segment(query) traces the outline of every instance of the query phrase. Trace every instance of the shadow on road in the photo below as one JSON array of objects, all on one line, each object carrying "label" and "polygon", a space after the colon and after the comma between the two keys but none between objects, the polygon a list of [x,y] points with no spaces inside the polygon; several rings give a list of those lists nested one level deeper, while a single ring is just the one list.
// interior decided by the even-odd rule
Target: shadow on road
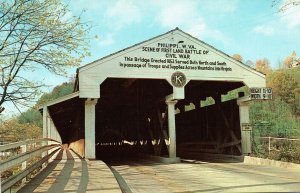
[{"label": "shadow on road", "polygon": [[[67,184],[70,183],[70,179],[73,171],[74,171],[74,167],[75,161],[69,149],[61,149],[54,160],[43,170],[26,184],[26,185],[19,190],[18,193],[28,193],[35,192],[37,188],[42,189],[36,192],[44,192],[51,193],[57,192],[58,193],[66,192],[70,192],[65,190]],[[87,163],[84,159],[76,159],[81,161],[81,167],[80,171],[81,175],[79,179],[79,183],[72,182],[74,183],[73,189],[78,189],[75,191],[71,191],[71,192],[75,192],[79,193],[86,192],[89,179],[89,175]],[[64,150],[66,153],[66,158],[63,158]],[[62,169],[58,169],[60,165],[63,165]],[[78,186],[78,188],[75,187]]]}]

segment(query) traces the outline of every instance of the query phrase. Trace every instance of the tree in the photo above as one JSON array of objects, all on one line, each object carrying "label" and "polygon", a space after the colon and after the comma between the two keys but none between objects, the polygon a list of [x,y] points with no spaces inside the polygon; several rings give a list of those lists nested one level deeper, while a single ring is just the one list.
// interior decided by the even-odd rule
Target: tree
[{"label": "tree", "polygon": [[18,120],[14,119],[10,119],[12,120],[2,121],[0,123],[0,129],[1,143],[6,142],[10,142],[22,141],[28,139],[32,139],[41,138],[42,136],[42,129],[39,127],[33,124],[29,123],[19,123]]},{"label": "tree", "polygon": [[35,106],[38,107],[42,106],[45,103],[56,99],[72,93],[74,89],[74,84],[71,82],[65,82],[60,85],[56,86],[50,93],[46,93],[42,95],[36,103]]},{"label": "tree", "polygon": [[243,59],[241,55],[239,54],[234,54],[232,57],[237,60],[241,62],[243,61]]},{"label": "tree", "polygon": [[49,93],[45,93],[41,96],[33,107],[28,110],[17,117],[18,123],[23,124],[31,124],[40,127],[42,127],[43,122],[41,113],[39,112],[39,108],[41,108],[41,106],[47,102],[51,101],[64,96],[72,93],[73,92],[73,88],[74,86],[72,82],[66,82],[62,84],[57,86]]},{"label": "tree", "polygon": [[268,81],[268,86],[272,87],[274,95],[277,96],[279,96],[282,100],[288,104],[294,104],[298,85],[297,81],[289,74],[285,71],[284,70],[280,70],[272,74],[272,75]]},{"label": "tree", "polygon": [[31,108],[17,117],[18,122],[21,124],[31,124],[37,126],[41,128],[43,127],[43,122],[42,115],[37,108]]},{"label": "tree", "polygon": [[1,105],[8,100],[20,104],[24,104],[34,98],[38,93],[39,89],[42,85],[30,79],[28,74],[41,66],[54,73],[64,75],[66,67],[79,65],[84,56],[89,54],[87,47],[89,42],[86,36],[89,30],[89,25],[85,24],[80,21],[80,16],[72,16],[69,11],[66,4],[65,6],[61,0],[0,0],[0,93],[0,113],[2,108]]},{"label": "tree", "polygon": [[293,67],[294,64],[296,60],[296,53],[297,52],[293,51],[290,56],[287,57],[284,61],[284,65],[286,68],[290,68]]},{"label": "tree", "polygon": [[272,72],[272,70],[270,66],[270,63],[268,59],[264,58],[265,59],[260,59],[256,61],[255,68],[258,71],[263,73],[267,75]]},{"label": "tree", "polygon": [[272,7],[278,6],[279,4],[278,10],[282,12],[284,12],[289,9],[293,7],[298,6],[300,5],[300,1],[298,0],[288,0],[284,1],[278,0],[273,0],[272,3]]}]

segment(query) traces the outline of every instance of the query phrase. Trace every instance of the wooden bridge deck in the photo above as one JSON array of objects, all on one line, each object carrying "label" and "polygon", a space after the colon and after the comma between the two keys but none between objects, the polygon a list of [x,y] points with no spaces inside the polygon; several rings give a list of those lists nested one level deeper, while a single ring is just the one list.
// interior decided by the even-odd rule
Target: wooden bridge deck
[{"label": "wooden bridge deck", "polygon": [[[300,192],[300,169],[284,168],[279,168],[268,166],[251,165],[230,160],[216,159],[210,159],[206,161],[183,159],[181,163],[171,164],[165,164],[142,159],[127,160],[127,159],[108,162],[112,170],[103,162],[99,160],[92,161],[81,159],[74,153],[67,149],[62,149],[57,155],[55,159],[39,174],[32,179],[21,189],[17,192],[26,193],[42,193],[46,192],[51,193],[82,193],[86,192],[91,193],[107,193],[122,192],[126,193],[147,192],[171,193],[175,192],[179,193],[196,192]],[[119,181],[117,183],[114,173]]]},{"label": "wooden bridge deck", "polygon": [[40,173],[31,180],[22,188],[17,192],[22,193],[28,193],[32,192],[39,193],[55,193],[53,192],[61,193],[66,192],[70,193],[75,192],[80,193],[84,192],[91,193],[101,192],[110,193],[120,193],[121,191],[119,186],[114,176],[110,170],[105,163],[99,160],[95,161],[91,161],[79,158],[76,154],[68,149],[61,149],[57,154],[56,158]]}]

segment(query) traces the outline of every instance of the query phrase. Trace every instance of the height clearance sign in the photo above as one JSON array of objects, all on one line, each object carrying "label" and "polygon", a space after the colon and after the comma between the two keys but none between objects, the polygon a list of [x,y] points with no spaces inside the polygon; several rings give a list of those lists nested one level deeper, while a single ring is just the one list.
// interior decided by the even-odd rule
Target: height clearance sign
[{"label": "height clearance sign", "polygon": [[250,88],[250,95],[251,99],[258,100],[271,100],[272,98],[272,88],[266,87],[262,87],[264,88]]}]

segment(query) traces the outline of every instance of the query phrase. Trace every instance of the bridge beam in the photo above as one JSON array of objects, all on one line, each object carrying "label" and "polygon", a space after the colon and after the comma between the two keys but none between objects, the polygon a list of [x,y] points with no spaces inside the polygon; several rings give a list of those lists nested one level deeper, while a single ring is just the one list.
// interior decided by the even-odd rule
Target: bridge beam
[{"label": "bridge beam", "polygon": [[85,158],[90,159],[94,159],[96,158],[95,147],[95,107],[97,103],[98,99],[87,99],[85,102]]}]

